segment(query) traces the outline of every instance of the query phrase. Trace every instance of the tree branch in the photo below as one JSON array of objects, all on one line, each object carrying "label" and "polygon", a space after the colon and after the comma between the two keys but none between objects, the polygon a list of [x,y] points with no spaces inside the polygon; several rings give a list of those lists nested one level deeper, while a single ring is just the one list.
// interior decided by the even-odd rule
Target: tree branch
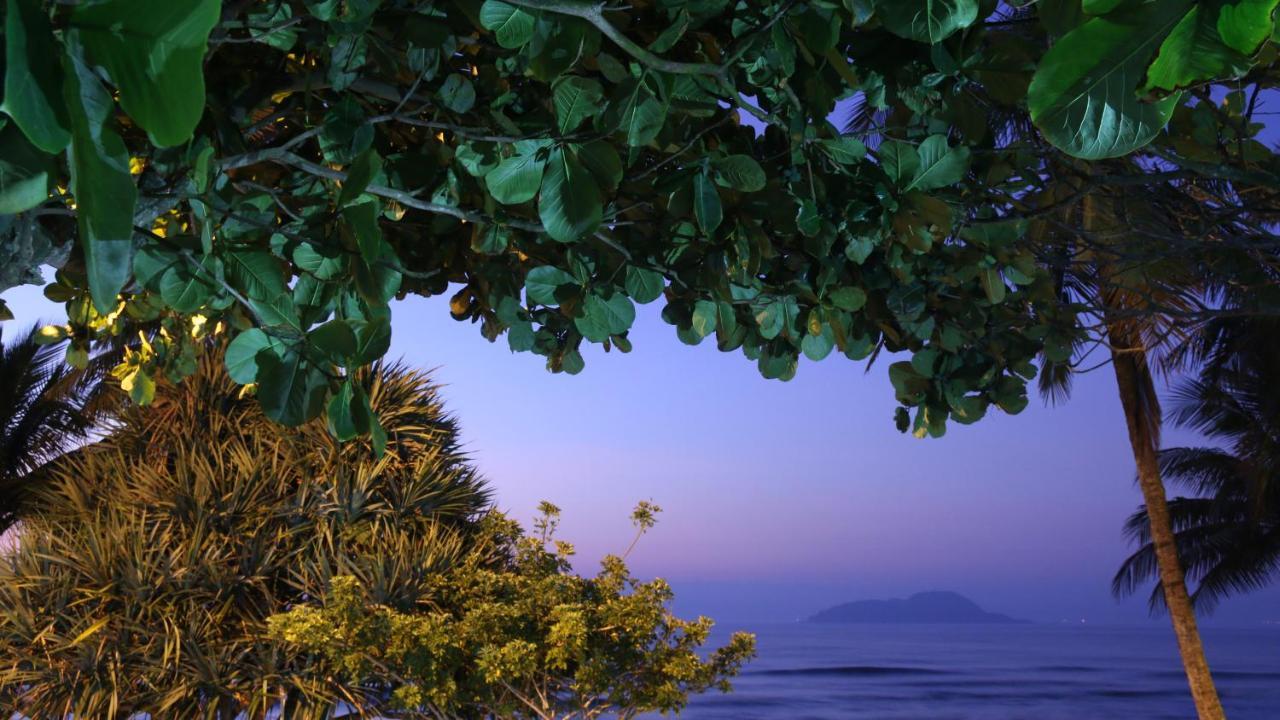
[{"label": "tree branch", "polygon": [[724,66],[707,63],[686,63],[668,60],[662,58],[628,38],[605,19],[602,4],[564,0],[555,1],[543,0],[509,0],[511,4],[526,8],[579,18],[587,21],[598,29],[618,46],[638,61],[653,69],[673,74],[700,75],[726,79],[727,70]]}]

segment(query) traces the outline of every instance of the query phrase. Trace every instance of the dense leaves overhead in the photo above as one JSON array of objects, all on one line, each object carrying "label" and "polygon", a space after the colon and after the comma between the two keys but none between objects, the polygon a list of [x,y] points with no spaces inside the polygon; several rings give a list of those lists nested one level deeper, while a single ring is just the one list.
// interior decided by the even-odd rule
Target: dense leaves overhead
[{"label": "dense leaves overhead", "polygon": [[[157,375],[179,380],[190,369],[194,338],[212,329],[233,335],[227,365],[236,381],[254,385],[267,416],[294,425],[324,412],[339,436],[377,435],[380,426],[347,391],[346,374],[387,351],[392,299],[449,293],[453,317],[478,323],[484,337],[544,356],[552,372],[580,372],[583,341],[626,352],[637,305],[657,302],[682,341],[746,354],[767,378],[792,378],[800,357],[874,358],[883,351],[911,353],[890,367],[902,428],[938,436],[949,419],[974,422],[992,405],[1017,413],[1041,351],[1059,357],[1079,334],[1077,315],[1025,240],[1042,222],[1029,199],[1060,202],[1046,193],[1052,159],[1118,157],[1153,141],[1187,154],[1178,113],[1199,113],[1195,91],[1208,83],[1271,71],[1275,2],[1255,0],[1100,2],[1046,0],[1024,10],[977,0],[780,1],[644,0],[617,6],[573,0],[264,0],[234,4],[101,1],[73,5],[7,0],[4,123],[1,130],[0,209],[20,218],[4,226],[5,243],[77,244],[48,295],[67,304],[73,348],[154,320],[164,329],[129,361],[140,401]],[[1199,167],[1215,167],[1220,127],[1236,128],[1228,112],[1196,121]],[[1043,133],[1012,143],[990,120],[1029,117]]]}]

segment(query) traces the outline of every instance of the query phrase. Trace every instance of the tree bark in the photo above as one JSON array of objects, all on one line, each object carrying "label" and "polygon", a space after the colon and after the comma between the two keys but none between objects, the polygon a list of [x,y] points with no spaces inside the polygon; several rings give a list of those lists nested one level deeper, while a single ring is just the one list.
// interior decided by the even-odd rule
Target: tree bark
[{"label": "tree bark", "polygon": [[1118,324],[1109,327],[1112,360],[1140,485],[1149,520],[1151,538],[1157,562],[1162,590],[1199,720],[1225,720],[1225,714],[1206,659],[1193,606],[1187,588],[1177,546],[1158,460],[1160,412],[1146,354],[1137,333]]},{"label": "tree bark", "polygon": [[[1225,714],[1206,659],[1193,606],[1186,585],[1158,460],[1162,416],[1143,338],[1136,321],[1121,317],[1129,302],[1122,283],[1117,281],[1107,259],[1095,258],[1098,281],[1097,291],[1105,312],[1111,356],[1141,490],[1148,513],[1151,540],[1154,548],[1162,590],[1182,662],[1199,720],[1225,720]],[[1082,201],[1083,228],[1086,233],[1102,230],[1096,199],[1087,194]]]}]

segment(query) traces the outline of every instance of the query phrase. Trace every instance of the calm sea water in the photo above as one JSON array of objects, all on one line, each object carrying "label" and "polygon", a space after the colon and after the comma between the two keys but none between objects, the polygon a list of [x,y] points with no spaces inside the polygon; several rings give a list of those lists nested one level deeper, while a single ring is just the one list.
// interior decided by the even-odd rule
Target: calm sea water
[{"label": "calm sea water", "polygon": [[[730,694],[710,693],[695,699],[681,717],[685,720],[1103,720],[1184,720],[1195,717],[1170,630],[1163,627],[1117,627],[1042,625],[827,625],[796,623],[784,625],[738,626],[757,633],[759,657],[748,666]],[[1229,717],[1235,720],[1280,720],[1280,627],[1263,626],[1256,629],[1203,628],[1211,664]]]}]

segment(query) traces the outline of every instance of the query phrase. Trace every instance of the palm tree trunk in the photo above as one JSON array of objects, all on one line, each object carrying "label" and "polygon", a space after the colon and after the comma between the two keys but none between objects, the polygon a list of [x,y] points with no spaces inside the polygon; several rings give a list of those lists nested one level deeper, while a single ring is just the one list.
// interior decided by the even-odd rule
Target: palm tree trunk
[{"label": "palm tree trunk", "polygon": [[[1107,339],[1111,346],[1111,363],[1129,431],[1129,445],[1133,447],[1133,459],[1138,468],[1138,482],[1147,511],[1160,579],[1183,666],[1199,720],[1227,720],[1208,665],[1187,586],[1169,513],[1169,498],[1165,494],[1165,483],[1160,474],[1160,401],[1147,359],[1147,351],[1137,322],[1124,316],[1125,307],[1133,304],[1111,265],[1111,260],[1104,255],[1095,257],[1100,298],[1107,328]],[[1082,200],[1082,223],[1085,234],[1109,230],[1103,224],[1097,197],[1085,195]]]},{"label": "palm tree trunk", "polygon": [[1140,486],[1148,512],[1151,536],[1166,604],[1199,720],[1225,720],[1225,715],[1205,655],[1179,557],[1159,466],[1155,438],[1149,430],[1159,420],[1149,417],[1151,406],[1143,396],[1154,396],[1154,387],[1148,393],[1144,386],[1152,383],[1142,347],[1128,344],[1114,330],[1111,334],[1113,365],[1125,415]]},{"label": "palm tree trunk", "polygon": [[[1225,720],[1225,714],[1207,662],[1179,556],[1158,460],[1161,412],[1142,337],[1134,321],[1125,319],[1122,312],[1126,305],[1126,293],[1115,283],[1110,262],[1097,260],[1098,292],[1105,312],[1113,366],[1138,475],[1138,480],[1148,513],[1151,536],[1166,604],[1199,720]],[[1083,229],[1087,232],[1102,230],[1094,196],[1083,197]]]}]

